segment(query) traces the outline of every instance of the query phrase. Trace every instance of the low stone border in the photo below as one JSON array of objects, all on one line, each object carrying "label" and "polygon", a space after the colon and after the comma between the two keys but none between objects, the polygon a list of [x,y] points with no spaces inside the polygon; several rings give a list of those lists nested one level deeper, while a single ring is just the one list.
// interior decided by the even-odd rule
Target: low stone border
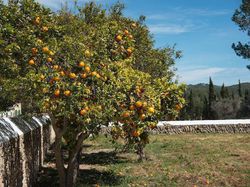
[{"label": "low stone border", "polygon": [[25,119],[20,117],[10,118],[0,118],[0,186],[6,187],[23,186],[34,186],[36,182],[39,169],[42,167],[45,155],[47,152],[52,142],[53,138],[52,129],[51,130],[50,120],[48,116],[42,116],[38,117],[34,117],[30,119]]}]

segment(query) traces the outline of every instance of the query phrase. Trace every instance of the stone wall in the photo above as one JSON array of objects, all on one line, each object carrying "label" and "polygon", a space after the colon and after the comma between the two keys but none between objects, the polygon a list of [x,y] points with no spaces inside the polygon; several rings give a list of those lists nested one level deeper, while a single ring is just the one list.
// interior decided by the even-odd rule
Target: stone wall
[{"label": "stone wall", "polygon": [[30,119],[25,119],[20,117],[10,118],[0,118],[0,187],[5,187],[34,186],[37,178],[38,171],[42,167],[44,158],[54,138],[53,131],[51,128],[49,116],[44,116],[34,117]]},{"label": "stone wall", "polygon": [[153,134],[174,134],[193,133],[250,133],[250,124],[231,124],[221,125],[215,124],[217,125],[210,124],[212,125],[168,125],[158,126],[150,131]]},{"label": "stone wall", "polygon": [[[212,120],[208,121],[163,121],[159,122],[157,126],[149,131],[152,134],[174,134],[195,133],[250,133],[250,120]],[[109,134],[111,130],[112,127],[103,127],[101,131],[102,134]]]}]

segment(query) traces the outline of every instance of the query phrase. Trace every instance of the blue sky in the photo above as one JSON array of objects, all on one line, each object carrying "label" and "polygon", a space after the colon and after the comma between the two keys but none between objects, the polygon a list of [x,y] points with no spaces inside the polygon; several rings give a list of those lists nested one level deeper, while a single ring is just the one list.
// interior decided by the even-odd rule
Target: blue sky
[{"label": "blue sky", "polygon": [[[239,79],[243,82],[250,82],[250,72],[246,67],[249,61],[236,56],[231,47],[232,42],[242,41],[244,42],[249,41],[246,33],[239,31],[238,26],[234,24],[231,20],[234,11],[241,4],[241,0],[211,0],[207,1],[203,0],[121,0],[126,6],[124,14],[129,17],[136,19],[141,15],[145,15],[147,24],[155,39],[155,46],[160,48],[176,44],[176,48],[183,51],[183,57],[176,63],[178,78],[180,82],[184,82],[188,84],[207,83],[210,75],[216,85],[220,85],[224,82],[226,85],[237,84]],[[55,10],[59,9],[63,0],[36,0]],[[116,0],[94,0],[106,7],[118,1]],[[89,0],[77,0],[81,5]],[[68,0],[69,5],[74,1]]]}]

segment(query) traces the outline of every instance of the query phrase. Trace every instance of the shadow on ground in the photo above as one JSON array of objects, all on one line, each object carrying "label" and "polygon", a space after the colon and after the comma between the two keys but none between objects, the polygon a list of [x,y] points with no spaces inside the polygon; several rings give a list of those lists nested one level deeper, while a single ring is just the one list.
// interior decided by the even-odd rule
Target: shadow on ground
[{"label": "shadow on ground", "polygon": [[117,156],[117,153],[112,151],[113,152],[105,152],[101,151],[101,152],[85,154],[82,154],[82,158],[81,163],[86,164],[97,165],[95,164],[102,165],[117,164],[122,163],[126,163],[128,162],[127,158],[119,156]]},{"label": "shadow on ground", "polygon": [[[96,184],[112,186],[110,185],[117,185],[121,184],[123,177],[114,173],[110,171],[100,171],[94,168],[90,168],[92,169],[80,169],[79,171],[78,184],[77,186],[91,186]],[[99,152],[86,154],[82,154],[82,158],[80,162],[84,167],[84,164],[93,165],[107,165],[112,164],[123,163],[127,162],[127,159],[122,157],[116,156],[118,155],[114,152],[105,152],[103,151]],[[44,167],[43,169],[42,167],[38,180],[38,184],[35,186],[42,187],[55,187],[59,186],[58,180],[59,182],[58,174],[55,168],[48,167]],[[54,158],[51,157],[50,160],[53,164]]]}]

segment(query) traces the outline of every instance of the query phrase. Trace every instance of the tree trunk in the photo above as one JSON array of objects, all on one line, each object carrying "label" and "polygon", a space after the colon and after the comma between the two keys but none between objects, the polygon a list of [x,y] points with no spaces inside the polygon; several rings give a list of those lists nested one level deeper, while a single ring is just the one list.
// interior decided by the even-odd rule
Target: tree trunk
[{"label": "tree trunk", "polygon": [[67,182],[67,185],[65,186],[69,187],[74,186],[76,183],[77,177],[78,177],[80,160],[81,150],[76,154],[75,155],[75,156],[73,160],[69,163],[68,162],[67,174],[66,178]]},{"label": "tree trunk", "polygon": [[61,137],[60,139],[56,137],[55,144],[55,153],[56,165],[58,172],[59,177],[59,181],[60,187],[66,187],[66,170],[64,166],[64,160],[61,148]]}]

